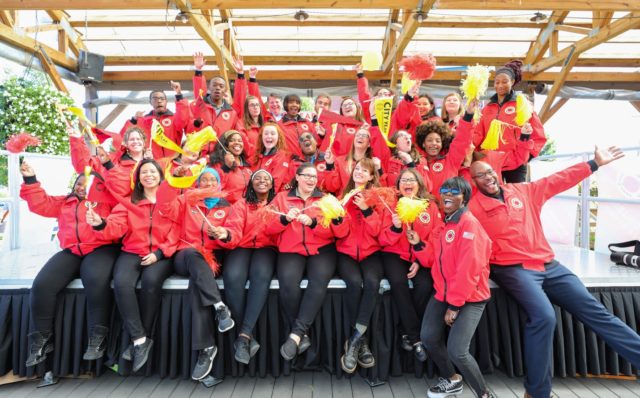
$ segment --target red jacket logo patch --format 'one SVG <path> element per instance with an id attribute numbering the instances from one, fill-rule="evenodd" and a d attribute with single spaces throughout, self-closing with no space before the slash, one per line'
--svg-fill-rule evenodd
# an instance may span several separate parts
<path id="1" fill-rule="evenodd" d="M 453 230 L 448 230 L 445 235 L 445 241 L 448 243 L 452 243 L 455 238 L 455 231 Z"/>
<path id="2" fill-rule="evenodd" d="M 161 124 L 166 127 L 169 127 L 172 123 L 172 122 L 171 118 L 165 118 L 161 120 Z"/>
<path id="3" fill-rule="evenodd" d="M 225 217 L 225 211 L 223 210 L 218 210 L 212 215 L 217 219 L 221 219 Z"/>
<path id="4" fill-rule="evenodd" d="M 308 131 L 309 129 L 308 125 L 306 124 L 301 124 L 300 126 L 302 130 Z"/>
<path id="5" fill-rule="evenodd" d="M 317 163 L 316 168 L 317 170 L 322 172 L 326 170 L 326 164 L 322 163 L 318 164 Z"/>
<path id="6" fill-rule="evenodd" d="M 264 166 L 267 167 L 272 163 L 273 159 L 269 159 L 267 162 L 266 161 Z"/>
<path id="7" fill-rule="evenodd" d="M 220 113 L 220 116 L 226 121 L 228 121 L 230 118 L 230 113 L 228 112 L 224 112 Z"/>
<path id="8" fill-rule="evenodd" d="M 432 170 L 435 172 L 441 172 L 444 168 L 443 164 L 439 162 L 437 162 L 432 165 Z"/>
<path id="9" fill-rule="evenodd" d="M 430 222 L 430 214 L 425 212 L 424 212 L 419 215 L 419 219 L 422 223 L 427 224 Z"/>
<path id="10" fill-rule="evenodd" d="M 516 108 L 514 106 L 510 106 L 506 108 L 505 107 L 504 113 L 508 115 L 510 115 L 516 112 Z"/>
<path id="11" fill-rule="evenodd" d="M 521 209 L 523 206 L 523 205 L 522 201 L 518 198 L 514 198 L 516 197 L 510 199 L 510 202 L 513 208 L 517 209 Z"/>
<path id="12" fill-rule="evenodd" d="M 347 128 L 346 131 L 348 134 L 353 135 L 356 133 L 356 129 L 351 127 L 349 128 Z"/>

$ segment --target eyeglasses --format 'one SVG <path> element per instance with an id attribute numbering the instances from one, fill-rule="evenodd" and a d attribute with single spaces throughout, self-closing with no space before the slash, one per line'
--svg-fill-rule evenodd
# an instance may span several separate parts
<path id="1" fill-rule="evenodd" d="M 490 169 L 486 171 L 481 173 L 478 173 L 471 177 L 478 179 L 483 179 L 487 177 L 487 176 L 491 176 L 496 172 L 492 169 Z"/>
<path id="2" fill-rule="evenodd" d="M 367 133 L 357 133 L 356 132 L 355 137 L 360 138 L 370 138 L 370 135 Z"/>
<path id="3" fill-rule="evenodd" d="M 313 135 L 309 134 L 304 134 L 299 137 L 299 142 L 302 143 L 306 140 L 312 140 L 314 138 Z"/>
<path id="4" fill-rule="evenodd" d="M 315 180 L 319 179 L 318 178 L 318 176 L 314 174 L 299 174 L 297 175 L 303 178 L 308 181 Z"/>
<path id="5" fill-rule="evenodd" d="M 441 195 L 451 194 L 452 195 L 457 195 L 461 194 L 461 190 L 457 188 L 453 188 L 441 187 L 439 192 L 440 192 Z"/>
<path id="6" fill-rule="evenodd" d="M 165 101 L 167 100 L 166 97 L 159 97 L 155 96 L 150 98 L 152 99 L 150 100 L 155 101 Z"/>
<path id="7" fill-rule="evenodd" d="M 259 108 L 260 106 L 260 104 L 258 103 L 250 103 L 249 102 L 248 107 L 252 107 Z"/>
<path id="8" fill-rule="evenodd" d="M 417 180 L 413 178 L 402 178 L 398 181 L 400 181 L 400 183 L 413 183 L 417 182 Z"/>

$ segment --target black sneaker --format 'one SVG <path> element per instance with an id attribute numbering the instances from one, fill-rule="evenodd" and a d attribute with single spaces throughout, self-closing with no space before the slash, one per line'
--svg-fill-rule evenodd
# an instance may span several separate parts
<path id="1" fill-rule="evenodd" d="M 102 326 L 96 325 L 93 329 L 93 331 L 89 339 L 88 346 L 83 356 L 83 360 L 96 360 L 103 357 L 106 347 L 107 343 L 106 339 L 108 332 L 108 328 Z"/>
<path id="2" fill-rule="evenodd" d="M 257 342 L 255 338 L 252 338 L 249 343 L 249 349 L 250 357 L 252 358 L 256 355 L 260 348 L 260 344 Z"/>
<path id="3" fill-rule="evenodd" d="M 51 337 L 51 333 L 41 332 L 36 331 L 29 334 L 28 337 L 30 338 L 31 342 L 29 346 L 29 353 L 28 357 L 26 361 L 26 366 L 29 367 L 34 366 L 46 360 L 47 354 L 53 351 L 54 347 L 52 343 L 48 343 Z"/>
<path id="4" fill-rule="evenodd" d="M 121 355 L 122 359 L 126 360 L 127 361 L 131 361 L 132 359 L 132 351 L 133 345 L 129 345 L 122 353 Z"/>
<path id="5" fill-rule="evenodd" d="M 192 379 L 197 381 L 205 378 L 210 372 L 212 368 L 213 361 L 217 353 L 217 348 L 214 344 L 214 346 L 200 350 L 197 361 L 192 373 Z"/>
<path id="6" fill-rule="evenodd" d="M 290 337 L 288 337 L 284 344 L 280 347 L 280 352 L 282 356 L 285 360 L 292 360 L 297 355 L 298 349 L 298 344 Z"/>
<path id="7" fill-rule="evenodd" d="M 214 310 L 216 314 L 215 316 L 218 324 L 218 330 L 221 334 L 231 329 L 235 326 L 235 321 L 231 318 L 231 314 L 227 306 L 223 304 L 220 308 Z"/>
<path id="8" fill-rule="evenodd" d="M 148 359 L 149 354 L 153 345 L 153 340 L 147 337 L 144 343 L 138 345 L 134 345 L 132 349 L 132 357 L 133 363 L 132 372 L 136 372 L 145 365 Z"/>
<path id="9" fill-rule="evenodd" d="M 427 395 L 430 398 L 444 398 L 453 395 L 461 393 L 463 390 L 463 383 L 462 378 L 456 381 L 446 378 L 440 377 L 438 383 L 430 388 L 429 389 Z"/>
<path id="10" fill-rule="evenodd" d="M 420 342 L 416 342 L 413 347 L 414 351 L 414 355 L 418 361 L 419 360 L 421 362 L 425 362 L 427 359 L 427 353 L 422 343 Z"/>
<path id="11" fill-rule="evenodd" d="M 311 345 L 310 339 L 308 335 L 305 334 L 301 339 L 299 345 L 298 344 L 297 354 L 299 355 L 306 351 Z"/>
<path id="12" fill-rule="evenodd" d="M 370 349 L 367 342 L 366 337 L 363 337 L 361 343 L 359 352 L 357 356 L 357 361 L 359 365 L 363 368 L 370 368 L 375 366 L 375 358 Z"/>
<path id="13" fill-rule="evenodd" d="M 249 344 L 249 340 L 245 337 L 238 337 L 234 343 L 234 357 L 236 361 L 244 364 L 248 364 L 251 358 Z"/>
<path id="14" fill-rule="evenodd" d="M 406 334 L 401 336 L 401 348 L 406 351 L 410 352 L 413 351 L 413 346 L 409 339 L 408 334 L 407 336 Z"/>

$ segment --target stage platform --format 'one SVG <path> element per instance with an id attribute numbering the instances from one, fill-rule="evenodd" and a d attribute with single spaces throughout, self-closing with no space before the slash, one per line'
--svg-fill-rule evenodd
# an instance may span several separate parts
<path id="1" fill-rule="evenodd" d="M 0 255 L 0 338 L 0 375 L 10 372 L 18 376 L 42 375 L 49 370 L 56 374 L 77 376 L 90 372 L 99 375 L 112 372 L 106 368 L 118 364 L 118 373 L 129 376 L 131 364 L 120 358 L 121 347 L 129 343 L 126 335 L 121 332 L 121 321 L 114 306 L 109 345 L 105 358 L 94 363 L 83 361 L 81 357 L 87 342 L 86 319 L 86 301 L 80 280 L 73 281 L 59 298 L 54 333 L 56 350 L 44 364 L 27 369 L 24 365 L 27 355 L 27 334 L 29 330 L 29 287 L 39 269 L 53 253 L 25 249 Z M 235 330 L 224 335 L 216 334 L 219 351 L 212 373 L 215 377 L 278 377 L 300 371 L 323 371 L 338 378 L 345 376 L 339 364 L 343 343 L 350 333 L 343 297 L 344 283 L 337 279 L 331 282 L 329 292 L 310 332 L 312 347 L 303 355 L 292 362 L 283 361 L 278 351 L 288 332 L 281 314 L 276 281 L 272 281 L 272 288 L 254 334 L 262 348 L 248 366 L 240 365 L 231 358 Z M 148 376 L 188 379 L 197 356 L 191 349 L 191 315 L 186 278 L 170 278 L 165 283 L 156 327 L 152 337 L 156 343 L 148 364 L 138 373 Z M 615 265 L 604 255 L 568 247 L 555 247 L 557 259 L 574 271 L 599 301 L 636 331 L 640 330 L 640 270 Z M 498 370 L 510 377 L 521 377 L 525 373 L 521 337 L 526 318 L 514 301 L 494 285 L 492 296 L 470 347 L 484 373 L 490 374 Z M 597 336 L 566 312 L 556 307 L 557 324 L 554 345 L 554 373 L 556 377 L 596 375 L 636 376 L 638 371 L 604 344 Z M 388 291 L 388 284 L 384 280 L 381 286 L 381 296 L 370 326 L 371 346 L 377 361 L 376 366 L 358 373 L 372 381 L 385 381 L 404 374 L 434 377 L 433 363 L 418 363 L 411 354 L 400 349 L 400 329 L 397 311 Z"/>

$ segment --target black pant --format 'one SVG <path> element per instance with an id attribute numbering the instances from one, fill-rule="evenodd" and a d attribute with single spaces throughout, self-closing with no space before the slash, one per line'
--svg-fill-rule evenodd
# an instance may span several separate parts
<path id="1" fill-rule="evenodd" d="M 381 254 L 383 262 L 384 274 L 390 285 L 390 292 L 399 316 L 402 328 L 408 336 L 410 342 L 414 343 L 419 340 L 422 318 L 429 299 L 433 293 L 433 281 L 430 268 L 421 267 L 412 280 L 413 285 L 413 289 L 409 289 L 407 274 L 408 274 L 411 263 L 402 259 L 398 254 L 383 252 Z"/>
<path id="2" fill-rule="evenodd" d="M 165 258 L 147 266 L 141 266 L 141 256 L 132 253 L 122 252 L 116 261 L 113 275 L 115 299 L 124 325 L 132 339 L 137 339 L 150 335 L 160 303 L 163 282 L 173 273 L 172 258 Z M 136 295 L 136 285 L 139 278 L 141 282 L 141 288 L 138 301 Z"/>
<path id="3" fill-rule="evenodd" d="M 188 290 L 190 297 L 192 321 L 192 350 L 200 350 L 215 345 L 214 337 L 216 330 L 214 323 L 214 312 L 213 305 L 222 301 L 220 292 L 217 285 L 213 272 L 200 252 L 193 248 L 187 248 L 180 251 L 175 255 L 174 262 L 175 272 L 181 276 L 189 276 L 189 282 Z"/>
<path id="4" fill-rule="evenodd" d="M 320 248 L 319 253 L 308 257 L 293 253 L 279 253 L 277 263 L 277 272 L 280 288 L 279 292 L 281 304 L 292 333 L 301 336 L 305 334 L 314 320 L 323 303 L 327 290 L 328 284 L 335 272 L 336 255 L 335 246 L 331 244 Z M 308 284 L 303 295 L 300 287 L 300 283 L 306 270 Z"/>
<path id="5" fill-rule="evenodd" d="M 49 259 L 34 279 L 30 293 L 30 309 L 35 331 L 47 333 L 52 332 L 57 296 L 71 281 L 79 276 L 82 280 L 87 301 L 87 318 L 90 332 L 96 325 L 108 327 L 112 301 L 112 294 L 110 286 L 111 277 L 114 263 L 120 252 L 120 245 L 105 245 L 97 248 L 85 256 L 77 256 L 67 249 L 59 252 Z"/>
<path id="6" fill-rule="evenodd" d="M 344 281 L 346 285 L 346 297 L 347 309 L 350 325 L 353 327 L 357 324 L 368 326 L 377 302 L 380 295 L 379 290 L 383 272 L 381 258 L 378 252 L 376 252 L 359 262 L 347 255 L 338 252 L 337 264 L 338 272 L 340 276 Z"/>
<path id="7" fill-rule="evenodd" d="M 505 183 L 519 183 L 526 182 L 527 172 L 527 163 L 526 163 L 513 170 L 502 171 L 502 178 Z"/>
<path id="8" fill-rule="evenodd" d="M 272 248 L 265 247 L 256 249 L 248 248 L 237 248 L 227 253 L 225 259 L 223 276 L 226 302 L 235 318 L 242 321 L 241 326 L 238 330 L 238 334 L 242 333 L 252 337 L 254 329 L 268 295 L 270 283 L 273 274 L 277 256 L 277 252 Z M 250 283 L 249 289 L 245 289 L 247 279 Z"/>

